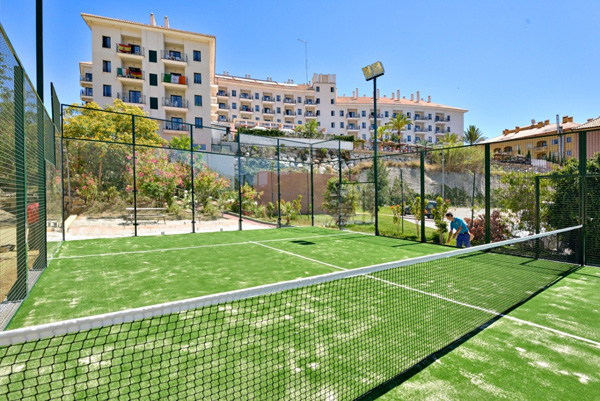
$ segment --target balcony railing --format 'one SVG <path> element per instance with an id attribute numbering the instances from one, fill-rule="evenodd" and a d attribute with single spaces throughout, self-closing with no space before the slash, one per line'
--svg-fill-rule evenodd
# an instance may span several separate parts
<path id="1" fill-rule="evenodd" d="M 189 128 L 188 127 L 186 123 L 181 122 L 165 121 L 164 124 L 164 129 L 167 130 L 178 131 L 182 131 L 187 132 Z"/>
<path id="2" fill-rule="evenodd" d="M 377 114 L 377 118 L 383 118 L 383 115 L 381 114 Z M 370 116 L 371 119 L 375 118 L 374 117 L 374 113 L 371 113 Z"/>
<path id="3" fill-rule="evenodd" d="M 161 59 L 165 60 L 176 61 L 187 63 L 188 59 L 187 54 L 186 54 L 182 52 L 177 52 L 180 54 L 173 53 L 170 51 L 166 50 L 162 50 L 161 53 Z"/>
<path id="4" fill-rule="evenodd" d="M 117 53 L 134 55 L 139 56 L 144 56 L 144 48 L 140 46 L 128 44 L 116 44 L 116 51 Z"/>
<path id="5" fill-rule="evenodd" d="M 224 110 L 228 110 L 229 108 L 229 106 L 224 104 L 219 104 L 218 109 Z"/>
<path id="6" fill-rule="evenodd" d="M 188 101 L 185 99 L 175 99 L 163 98 L 163 106 L 169 107 L 184 108 L 188 108 Z"/>
<path id="7" fill-rule="evenodd" d="M 87 89 L 82 89 L 80 93 L 81 95 L 82 96 L 91 97 L 93 96 L 93 92 L 92 88 L 85 88 Z"/>
<path id="8" fill-rule="evenodd" d="M 286 116 L 296 116 L 296 113 L 292 111 L 288 110 L 285 110 L 283 114 Z"/>
<path id="9" fill-rule="evenodd" d="M 263 96 L 262 100 L 264 101 L 273 102 L 274 102 L 273 98 L 270 96 Z"/>
<path id="10" fill-rule="evenodd" d="M 219 116 L 217 120 L 219 122 L 229 122 L 228 118 L 224 116 Z"/>
<path id="11" fill-rule="evenodd" d="M 292 98 L 284 98 L 284 103 L 294 104 L 297 102 Z"/>
<path id="12" fill-rule="evenodd" d="M 224 97 L 228 97 L 229 95 L 227 91 L 223 90 L 219 90 L 217 93 L 217 96 Z"/>
<path id="13" fill-rule="evenodd" d="M 240 110 L 242 112 L 252 112 L 252 109 L 248 107 L 241 107 Z"/>
<path id="14" fill-rule="evenodd" d="M 350 130 L 358 130 L 358 126 L 357 126 L 353 124 L 348 124 L 347 129 Z"/>
<path id="15" fill-rule="evenodd" d="M 162 76 L 162 82 L 165 83 L 170 84 L 187 85 L 187 77 L 183 75 L 175 75 L 167 73 L 163 73 Z"/>
<path id="16" fill-rule="evenodd" d="M 252 100 L 251 99 L 251 94 L 245 93 L 240 93 L 240 99 Z"/>
<path id="17" fill-rule="evenodd" d="M 80 81 L 85 82 L 93 82 L 93 77 L 91 74 L 89 75 L 80 76 Z"/>
<path id="18" fill-rule="evenodd" d="M 314 105 L 315 103 L 315 101 L 311 99 L 306 99 L 305 102 L 306 105 Z"/>
<path id="19" fill-rule="evenodd" d="M 305 112 L 305 117 L 314 117 L 315 115 L 315 113 L 313 112 Z"/>
<path id="20" fill-rule="evenodd" d="M 137 94 L 117 93 L 117 98 L 122 100 L 123 102 L 127 103 L 142 104 L 146 104 L 146 99 L 145 95 Z"/>
<path id="21" fill-rule="evenodd" d="M 347 114 L 347 118 L 351 118 L 354 119 L 359 118 L 359 117 L 358 113 L 352 112 L 348 112 Z"/>
<path id="22" fill-rule="evenodd" d="M 274 114 L 274 111 L 270 109 L 263 109 L 263 114 Z"/>
<path id="23" fill-rule="evenodd" d="M 423 116 L 415 116 L 413 119 L 413 121 L 427 121 L 428 119 L 427 117 Z"/>
<path id="24" fill-rule="evenodd" d="M 117 77 L 124 78 L 133 79 L 144 80 L 145 78 L 145 72 L 140 70 L 133 70 L 125 68 L 117 68 Z"/>

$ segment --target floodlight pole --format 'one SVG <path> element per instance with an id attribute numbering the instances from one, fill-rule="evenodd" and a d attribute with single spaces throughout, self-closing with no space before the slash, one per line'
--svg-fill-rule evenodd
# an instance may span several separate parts
<path id="1" fill-rule="evenodd" d="M 43 62 L 43 0 L 36 0 L 36 68 L 37 92 L 40 98 L 42 103 L 44 102 L 44 85 Z"/>
<path id="2" fill-rule="evenodd" d="M 378 218 L 378 166 L 377 156 L 378 152 L 377 133 L 377 88 L 376 81 L 377 77 L 373 77 L 373 89 L 374 111 L 374 168 L 375 204 L 375 235 L 378 236 L 380 235 L 379 231 Z"/>

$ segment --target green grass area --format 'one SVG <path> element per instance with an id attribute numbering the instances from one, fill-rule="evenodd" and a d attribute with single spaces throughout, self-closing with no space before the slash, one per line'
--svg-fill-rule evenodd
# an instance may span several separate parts
<path id="1" fill-rule="evenodd" d="M 11 329 L 144 306 L 311 276 L 335 271 L 333 267 L 271 251 L 249 241 L 261 241 L 269 245 L 305 238 L 313 243 L 311 257 L 325 262 L 338 263 L 347 268 L 357 267 L 443 251 L 440 247 L 321 228 L 306 227 L 300 228 L 271 229 L 148 237 L 137 237 L 72 241 L 66 242 L 58 256 L 44 273 L 10 324 Z"/>
<path id="2" fill-rule="evenodd" d="M 494 311 L 503 311 L 565 275 L 569 276 L 513 311 L 510 315 L 600 342 L 598 317 L 600 270 L 586 268 L 571 273 L 571 265 L 495 253 L 478 252 L 459 258 L 449 258 L 326 283 L 102 328 L 54 338 L 50 349 L 45 341 L 0 348 L 0 372 L 8 372 L 18 354 L 20 365 L 0 382 L 0 399 L 11 388 L 9 398 L 43 397 L 63 386 L 73 398 L 190 399 L 354 399 L 495 317 Z M 358 233 L 310 227 L 68 242 L 42 276 L 10 328 L 48 321 L 157 303 L 436 253 L 450 248 Z M 598 392 L 600 357 L 599 348 L 575 339 L 563 337 L 544 329 L 503 318 L 386 395 L 383 399 L 592 399 Z M 41 352 L 28 352 L 38 348 L 50 362 L 40 369 Z M 27 381 L 23 393 L 19 384 Z M 554 385 L 565 387 L 552 392 Z"/>
<path id="3" fill-rule="evenodd" d="M 503 318 L 382 397 L 382 400 L 430 399 L 463 400 L 597 400 L 600 393 L 600 348 L 584 341 L 559 335 L 549 330 Z M 600 269 L 587 267 L 571 274 L 557 284 L 511 312 L 510 316 L 563 332 L 600 342 L 600 323 L 598 307 L 600 303 Z"/>

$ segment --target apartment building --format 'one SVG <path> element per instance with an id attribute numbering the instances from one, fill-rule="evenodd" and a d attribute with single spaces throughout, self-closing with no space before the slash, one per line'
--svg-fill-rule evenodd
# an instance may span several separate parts
<path id="1" fill-rule="evenodd" d="M 517 126 L 513 129 L 505 129 L 501 135 L 487 140 L 483 143 L 490 143 L 492 152 L 496 160 L 505 160 L 528 156 L 532 159 L 545 160 L 559 159 L 577 157 L 578 153 L 578 137 L 573 131 L 577 129 L 581 124 L 573 122 L 573 116 L 563 116 L 560 124 L 552 123 L 548 120 L 536 122 L 533 119 L 530 125 L 522 126 Z M 560 137 L 551 137 L 556 134 L 560 131 L 563 135 Z"/>
<path id="2" fill-rule="evenodd" d="M 215 74 L 216 40 L 213 36 L 172 29 L 166 16 L 164 26 L 158 26 L 152 14 L 149 24 L 145 24 L 87 14 L 81 15 L 92 31 L 92 62 L 80 62 L 81 101 L 86 102 L 93 101 L 102 106 L 112 103 L 115 98 L 140 107 L 152 117 L 168 120 L 161 125 L 161 135 L 167 139 L 185 133 L 188 128 L 183 123 L 193 124 L 197 128 L 215 126 L 236 128 L 242 126 L 291 130 L 314 119 L 322 133 L 333 135 L 351 135 L 368 142 L 372 139 L 374 128 L 373 98 L 354 91 L 351 96 L 337 96 L 336 74 L 314 74 L 310 82 L 296 85 L 292 80 L 277 82 L 270 78 L 262 80 L 247 75 L 243 77 L 231 76 L 227 73 Z M 389 96 L 378 97 L 378 126 L 383 125 L 398 114 L 406 114 L 412 121 L 400 135 L 402 142 L 409 143 L 424 141 L 436 143 L 447 131 L 462 135 L 465 109 L 433 103 L 429 95 L 425 101 L 418 93 L 401 98 L 399 90 Z M 208 150 L 211 146 L 210 129 L 196 129 L 195 142 Z"/>
<path id="3" fill-rule="evenodd" d="M 201 128 L 217 116 L 211 114 L 211 105 L 215 103 L 211 97 L 212 83 L 214 79 L 216 37 L 169 28 L 169 18 L 165 17 L 164 26 L 158 26 L 152 14 L 149 24 L 145 24 L 87 14 L 81 14 L 92 32 L 92 62 L 80 62 L 81 101 L 86 102 L 93 101 L 102 106 L 113 103 L 115 97 L 127 103 L 140 107 L 152 117 L 167 120 L 161 123 L 160 132 L 165 139 L 188 133 L 190 128 L 182 123 L 189 123 Z M 194 139 L 201 148 L 210 148 L 210 135 L 199 130 Z"/>

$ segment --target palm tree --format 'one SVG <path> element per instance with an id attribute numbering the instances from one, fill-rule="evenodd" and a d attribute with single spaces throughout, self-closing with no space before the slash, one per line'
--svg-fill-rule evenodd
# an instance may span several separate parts
<path id="1" fill-rule="evenodd" d="M 459 140 L 458 135 L 454 133 L 446 132 L 441 140 L 442 143 L 446 145 L 452 146 L 458 144 Z"/>
<path id="2" fill-rule="evenodd" d="M 412 124 L 412 120 L 404 114 L 396 114 L 396 116 L 389 120 L 386 125 L 391 132 L 396 131 L 397 138 L 400 139 L 402 135 L 401 132 L 408 124 Z"/>
<path id="3" fill-rule="evenodd" d="M 297 126 L 295 129 L 296 133 L 302 134 L 304 137 L 309 138 L 316 138 L 318 135 L 318 125 L 317 121 L 313 119 L 314 120 L 307 121 L 305 124 Z"/>
<path id="4" fill-rule="evenodd" d="M 387 137 L 389 134 L 389 129 L 387 125 L 383 125 L 383 126 L 378 127 L 377 132 L 377 136 L 378 140 L 383 142 Z"/>
<path id="5" fill-rule="evenodd" d="M 476 144 L 486 139 L 480 129 L 473 125 L 469 125 L 467 129 L 464 132 L 464 140 L 465 142 L 470 144 L 471 145 Z"/>

